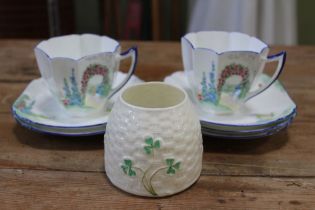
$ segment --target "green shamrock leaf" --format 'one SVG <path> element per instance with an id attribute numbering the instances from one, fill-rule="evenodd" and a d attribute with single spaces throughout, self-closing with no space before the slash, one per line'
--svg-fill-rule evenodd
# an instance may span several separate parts
<path id="1" fill-rule="evenodd" d="M 128 174 L 130 176 L 136 176 L 136 172 L 133 170 L 131 168 Z"/>
<path id="2" fill-rule="evenodd" d="M 174 168 L 178 170 L 180 167 L 180 162 L 178 162 L 172 166 L 174 167 Z"/>
<path id="3" fill-rule="evenodd" d="M 145 143 L 148 145 L 153 145 L 153 138 L 151 137 L 149 137 L 145 139 Z"/>
<path id="4" fill-rule="evenodd" d="M 136 176 L 136 172 L 132 169 L 132 161 L 129 159 L 124 159 L 124 164 L 122 165 L 121 166 L 122 169 L 125 174 L 129 176 Z"/>
<path id="5" fill-rule="evenodd" d="M 149 146 L 144 146 L 144 149 L 147 154 L 151 154 L 151 152 L 152 148 Z"/>
<path id="6" fill-rule="evenodd" d="M 157 139 L 154 143 L 154 148 L 160 148 L 160 141 L 158 140 Z"/>
<path id="7" fill-rule="evenodd" d="M 176 162 L 174 165 L 175 160 L 173 159 L 166 159 L 166 163 L 168 167 L 166 173 L 172 175 L 170 174 L 175 174 L 177 169 L 178 171 L 180 168 L 180 163 L 182 162 Z"/>
<path id="8" fill-rule="evenodd" d="M 145 142 L 146 146 L 145 144 L 144 149 L 147 154 L 151 154 L 154 148 L 159 149 L 160 147 L 160 141 L 158 140 L 154 141 L 152 137 L 149 137 L 145 139 Z"/>
<path id="9" fill-rule="evenodd" d="M 174 161 L 174 159 L 166 159 L 166 162 L 167 166 L 171 167 Z"/>
<path id="10" fill-rule="evenodd" d="M 124 165 L 121 166 L 121 167 L 126 175 L 127 173 L 128 175 L 128 167 Z"/>
<path id="11" fill-rule="evenodd" d="M 175 169 L 174 169 L 171 167 L 170 166 L 167 170 L 167 174 L 175 174 Z"/>

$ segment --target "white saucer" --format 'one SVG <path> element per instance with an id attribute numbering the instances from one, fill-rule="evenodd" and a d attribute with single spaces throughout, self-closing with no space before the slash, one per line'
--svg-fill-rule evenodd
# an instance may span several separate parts
<path id="1" fill-rule="evenodd" d="M 12 107 L 13 115 L 19 123 L 23 126 L 33 130 L 51 134 L 76 136 L 85 135 L 93 135 L 103 133 L 105 132 L 105 126 L 107 122 L 109 110 L 119 94 L 119 92 L 114 95 L 110 100 L 108 110 L 104 110 L 104 113 L 98 117 L 92 117 L 72 118 L 65 113 L 57 100 L 52 95 L 46 86 L 45 81 L 41 78 L 32 81 L 14 103 Z M 120 91 L 133 84 L 139 83 L 143 82 L 138 77 L 132 76 L 125 86 Z M 126 74 L 118 72 L 115 80 L 113 86 L 120 83 L 125 78 Z"/>
<path id="2" fill-rule="evenodd" d="M 258 129 L 259 130 L 268 129 L 279 124 L 285 124 L 292 121 L 292 120 L 296 114 L 296 105 L 289 96 L 283 86 L 277 81 L 265 91 L 252 99 L 245 103 L 243 111 L 232 115 L 217 115 L 205 112 L 199 109 L 193 97 L 186 77 L 183 71 L 178 71 L 169 76 L 164 79 L 165 82 L 182 87 L 188 94 L 194 104 L 203 128 L 208 128 L 214 130 L 226 132 L 227 131 L 231 131 L 235 132 L 242 131 L 252 132 Z M 263 84 L 269 80 L 268 76 L 263 74 L 258 78 L 255 89 L 259 85 Z"/>
<path id="3" fill-rule="evenodd" d="M 258 130 L 250 130 L 230 131 L 224 131 L 212 129 L 205 127 L 202 128 L 202 133 L 206 135 L 222 138 L 231 139 L 251 139 L 260 138 L 273 135 L 286 128 L 290 125 L 293 120 L 295 116 L 294 114 L 292 117 L 291 117 L 286 121 L 270 127 Z"/>

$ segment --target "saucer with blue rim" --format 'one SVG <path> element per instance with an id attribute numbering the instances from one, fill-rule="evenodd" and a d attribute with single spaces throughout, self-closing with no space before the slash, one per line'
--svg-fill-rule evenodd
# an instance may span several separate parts
<path id="1" fill-rule="evenodd" d="M 12 113 L 17 122 L 28 129 L 49 134 L 71 136 L 82 136 L 95 135 L 104 133 L 110 110 L 119 93 L 116 93 L 110 100 L 106 109 L 104 109 L 104 113 L 97 116 L 74 118 L 67 115 L 56 99 L 51 93 L 46 86 L 46 84 L 43 78 L 32 80 L 31 82 L 17 99 L 12 106 Z M 139 83 L 143 82 L 139 78 L 133 75 L 125 86 L 120 91 L 133 84 Z M 121 72 L 118 72 L 113 85 L 114 86 L 123 80 L 126 74 Z"/>
<path id="2" fill-rule="evenodd" d="M 217 115 L 205 112 L 198 108 L 197 103 L 192 96 L 192 93 L 189 87 L 188 81 L 183 71 L 178 71 L 165 78 L 164 81 L 183 88 L 188 94 L 195 108 L 200 120 L 203 134 L 213 136 L 225 138 L 245 138 L 249 139 L 254 138 L 258 138 L 272 135 L 289 126 L 296 115 L 296 106 L 281 83 L 277 81 L 266 90 L 257 96 L 251 99 L 244 104 L 245 109 L 241 112 L 229 115 Z M 267 82 L 271 78 L 263 73 L 259 77 L 253 89 Z"/>

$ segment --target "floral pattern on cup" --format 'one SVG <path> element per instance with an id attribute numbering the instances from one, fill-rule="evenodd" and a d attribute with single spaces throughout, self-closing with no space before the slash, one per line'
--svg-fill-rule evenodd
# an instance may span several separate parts
<path id="1" fill-rule="evenodd" d="M 156 192 L 152 183 L 153 178 L 163 171 L 168 175 L 175 175 L 176 171 L 180 170 L 181 163 L 180 161 L 176 162 L 174 158 L 168 158 L 161 162 L 160 166 L 156 166 L 152 164 L 150 165 L 145 169 L 136 166 L 130 158 L 124 158 L 122 166 L 121 164 L 121 168 L 125 174 L 131 177 L 136 176 L 141 173 L 141 181 L 143 186 L 146 190 L 148 192 L 152 195 L 154 196 L 158 196 L 158 193 Z M 157 153 L 161 146 L 161 143 L 159 139 L 155 139 L 155 141 L 152 137 L 148 137 L 144 140 L 145 144 L 143 148 L 144 152 L 148 155 L 154 160 L 155 159 L 154 154 L 156 151 Z M 149 170 L 154 170 L 149 176 Z M 155 166 L 157 168 L 152 168 Z"/>
<path id="2" fill-rule="evenodd" d="M 217 87 L 215 85 L 215 67 L 212 62 L 212 69 L 209 74 L 209 78 L 208 80 L 205 72 L 202 73 L 202 79 L 200 83 L 201 89 L 198 94 L 198 100 L 200 101 L 209 102 L 217 106 L 220 102 L 220 96 L 222 92 L 228 93 L 232 96 L 240 99 L 245 97 L 248 90 L 250 86 L 249 83 L 249 77 L 248 68 L 240 64 L 235 64 L 235 63 L 228 65 L 221 71 L 220 76 Z M 230 84 L 226 81 L 232 76 L 238 76 L 242 79 L 237 85 L 233 84 Z"/>
<path id="3" fill-rule="evenodd" d="M 211 70 L 209 74 L 209 82 L 207 81 L 206 74 L 204 71 L 202 75 L 201 87 L 201 91 L 198 95 L 198 99 L 201 101 L 209 102 L 215 105 L 217 105 L 219 101 L 219 97 L 216 86 L 215 85 L 215 67 L 214 63 L 212 63 Z"/>
<path id="4" fill-rule="evenodd" d="M 244 98 L 249 88 L 249 72 L 248 68 L 240 64 L 238 64 L 232 63 L 234 64 L 227 65 L 223 70 L 221 73 L 219 80 L 218 88 L 218 92 L 222 92 L 220 91 L 226 92 L 231 94 L 235 97 L 242 98 Z M 231 76 L 237 76 L 241 77 L 241 81 L 239 84 L 235 85 L 231 85 L 226 82 Z"/>
<path id="5" fill-rule="evenodd" d="M 283 51 L 274 55 L 268 56 L 269 49 L 267 44 L 256 38 L 248 35 L 236 32 L 214 31 L 200 31 L 186 34 L 181 40 L 184 69 L 187 76 L 192 93 L 200 99 L 196 101 L 202 111 L 214 114 L 231 114 L 236 111 L 241 110 L 245 102 L 258 95 L 267 89 L 277 80 L 283 69 L 286 58 L 286 52 Z M 255 89 L 251 88 L 259 75 L 264 72 L 265 63 L 277 62 L 278 64 L 269 82 Z M 213 83 L 216 88 L 216 94 L 213 94 L 213 90 L 209 90 L 207 86 L 205 91 L 201 91 L 205 83 L 208 85 L 206 80 L 211 74 L 213 63 L 216 65 Z M 213 97 L 209 100 L 211 93 Z M 208 100 L 206 104 L 204 99 Z"/>
<path id="6" fill-rule="evenodd" d="M 87 68 L 84 72 L 81 82 L 81 90 L 79 90 L 78 86 L 77 81 L 74 74 L 74 69 L 72 69 L 70 79 L 69 77 L 71 88 L 69 85 L 68 81 L 65 77 L 64 80 L 64 84 L 63 88 L 64 92 L 64 99 L 62 100 L 63 104 L 67 107 L 75 106 L 84 107 L 85 105 L 85 97 L 87 93 L 93 95 L 98 95 L 101 97 L 106 97 L 110 91 L 111 87 L 110 83 L 109 85 L 108 69 L 106 66 L 98 64 L 94 64 L 87 67 Z M 95 86 L 92 85 L 88 86 L 89 79 L 90 80 L 94 75 L 99 75 L 103 77 L 102 81 L 99 85 Z"/>
<path id="7" fill-rule="evenodd" d="M 85 71 L 83 75 L 83 77 L 81 81 L 81 92 L 84 96 L 86 92 L 88 87 L 88 83 L 91 77 L 96 76 L 94 75 L 99 75 L 103 77 L 102 81 L 93 91 L 93 88 L 89 88 L 88 92 L 93 94 L 93 95 L 97 94 L 103 97 L 107 96 L 110 90 L 110 88 L 108 74 L 109 71 L 107 67 L 103 65 L 97 64 L 93 64 L 95 65 L 90 65 Z"/>

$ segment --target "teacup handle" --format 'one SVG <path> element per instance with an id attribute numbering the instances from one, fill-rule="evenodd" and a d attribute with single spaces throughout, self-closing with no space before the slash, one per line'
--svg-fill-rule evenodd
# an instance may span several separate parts
<path id="1" fill-rule="evenodd" d="M 137 59 L 138 55 L 137 47 L 132 47 L 126 51 L 122 53 L 117 55 L 117 59 L 120 60 L 122 60 L 131 57 L 132 61 L 126 77 L 120 84 L 116 87 L 112 89 L 107 98 L 109 99 L 123 87 L 129 80 L 133 74 L 134 74 L 137 63 Z"/>
<path id="2" fill-rule="evenodd" d="M 287 52 L 283 51 L 279 53 L 274 55 L 268 56 L 265 60 L 266 63 L 277 61 L 278 63 L 277 69 L 276 70 L 269 82 L 265 84 L 261 87 L 256 90 L 249 92 L 245 98 L 244 99 L 245 102 L 257 95 L 264 91 L 268 88 L 277 80 L 283 69 L 286 59 L 286 53 Z"/>

